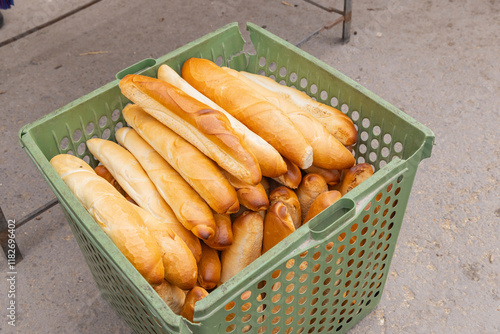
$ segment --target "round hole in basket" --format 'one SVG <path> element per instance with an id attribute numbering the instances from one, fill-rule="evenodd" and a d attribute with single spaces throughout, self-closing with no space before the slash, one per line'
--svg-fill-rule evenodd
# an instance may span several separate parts
<path id="1" fill-rule="evenodd" d="M 316 94 L 318 92 L 318 88 L 316 84 L 312 84 L 310 88 L 311 95 L 312 94 Z"/>
<path id="2" fill-rule="evenodd" d="M 106 128 L 103 132 L 102 135 L 102 139 L 109 139 L 111 134 L 111 133 L 110 129 Z"/>
<path id="3" fill-rule="evenodd" d="M 290 81 L 292 82 L 296 82 L 298 78 L 297 74 L 294 72 L 293 71 L 290 75 Z"/>
<path id="4" fill-rule="evenodd" d="M 307 87 L 307 83 L 308 83 L 306 78 L 302 78 L 300 81 L 300 87 L 304 88 Z"/>
<path id="5" fill-rule="evenodd" d="M 83 155 L 83 154 L 85 151 L 86 147 L 85 142 L 84 144 L 83 142 L 79 144 L 77 148 L 77 153 L 79 156 Z"/>
<path id="6" fill-rule="evenodd" d="M 86 132 L 88 135 L 92 134 L 92 133 L 94 130 L 94 124 L 93 122 L 89 122 L 86 127 Z"/>
<path id="7" fill-rule="evenodd" d="M 215 59 L 215 63 L 219 66 L 222 66 L 223 62 L 223 58 L 222 56 L 218 56 L 216 60 Z"/>
<path id="8" fill-rule="evenodd" d="M 249 331 L 253 328 L 252 327 L 251 325 L 247 325 L 242 328 L 242 333 L 246 333 L 251 332 Z"/>
<path id="9" fill-rule="evenodd" d="M 276 71 L 277 67 L 276 63 L 275 62 L 271 62 L 269 66 L 269 70 L 272 72 Z"/>
<path id="10" fill-rule="evenodd" d="M 345 114 L 347 114 L 349 110 L 349 106 L 348 105 L 344 103 L 344 104 L 341 105 L 341 111 Z M 353 113 L 356 112 L 358 111 L 353 111 Z"/>
<path id="11" fill-rule="evenodd" d="M 285 77 L 287 73 L 287 69 L 285 67 L 281 67 L 279 71 L 279 73 L 281 77 Z"/>
<path id="12" fill-rule="evenodd" d="M 320 96 L 321 100 L 326 101 L 328 98 L 328 94 L 324 89 L 322 92 L 321 90 Z"/>

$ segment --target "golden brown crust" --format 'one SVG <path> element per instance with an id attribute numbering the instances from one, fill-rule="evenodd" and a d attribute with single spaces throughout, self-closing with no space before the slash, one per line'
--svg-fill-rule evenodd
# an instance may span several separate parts
<path id="1" fill-rule="evenodd" d="M 232 224 L 229 214 L 222 214 L 214 213 L 214 217 L 216 224 L 216 230 L 214 236 L 204 241 L 207 245 L 214 249 L 221 251 L 225 249 L 230 246 L 233 242 Z"/>
<path id="2" fill-rule="evenodd" d="M 288 158 L 299 166 L 306 168 L 312 164 L 312 148 L 287 115 L 266 100 L 241 80 L 232 76 L 212 62 L 205 59 L 191 58 L 186 61 L 182 68 L 182 77 L 194 87 L 227 111 L 279 151 L 281 155 Z"/>
<path id="3" fill-rule="evenodd" d="M 184 305 L 186 296 L 183 290 L 176 286 L 165 281 L 160 285 L 153 287 L 160 297 L 175 314 L 180 315 L 183 305 Z"/>
<path id="4" fill-rule="evenodd" d="M 239 211 L 239 205 L 236 192 L 224 176 L 216 164 L 197 149 L 136 105 L 128 105 L 122 112 L 127 123 L 133 127 L 141 137 L 145 140 L 178 172 L 208 204 L 213 210 L 219 213 L 233 213 Z"/>
<path id="5" fill-rule="evenodd" d="M 208 290 L 212 289 L 216 287 L 220 280 L 221 270 L 221 265 L 219 256 L 218 251 L 202 243 L 202 256 L 198 264 L 198 284 L 202 287 Z"/>
<path id="6" fill-rule="evenodd" d="M 250 211 L 244 211 L 233 223 L 233 244 L 221 253 L 221 262 L 222 266 L 221 277 L 221 284 L 227 281 L 251 263 L 261 255 L 263 235 L 263 218 L 259 213 Z"/>
<path id="7" fill-rule="evenodd" d="M 265 217 L 264 224 L 264 231 L 262 253 L 266 252 L 277 244 L 282 240 L 295 231 L 294 224 L 286 206 L 282 202 L 278 201 L 271 205 Z"/>
<path id="8" fill-rule="evenodd" d="M 183 307 L 181 312 L 181 316 L 192 322 L 193 322 L 195 303 L 200 300 L 204 298 L 209 294 L 204 288 L 197 286 L 196 286 L 188 292 L 186 296 L 185 303 Z"/>
<path id="9" fill-rule="evenodd" d="M 276 177 L 286 172 L 286 165 L 278 151 L 263 139 L 249 129 L 242 123 L 214 102 L 202 94 L 193 87 L 171 68 L 164 64 L 159 67 L 158 72 L 158 79 L 165 81 L 180 89 L 194 98 L 210 107 L 223 113 L 228 119 L 232 127 L 246 145 L 248 149 L 257 159 L 263 176 L 272 177 Z"/>
<path id="10" fill-rule="evenodd" d="M 306 215 L 313 201 L 322 193 L 328 191 L 328 186 L 324 178 L 317 174 L 312 173 L 305 175 L 297 191 L 297 196 L 299 200 L 301 207 L 301 211 L 302 221 L 304 221 Z"/>
<path id="11" fill-rule="evenodd" d="M 333 190 L 334 191 L 329 191 L 322 193 L 313 201 L 305 218 L 303 224 L 307 223 L 310 220 L 342 197 L 342 195 L 339 191 Z"/>
<path id="12" fill-rule="evenodd" d="M 330 187 L 337 184 L 340 182 L 340 174 L 339 170 L 331 169 L 326 169 L 319 167 L 313 165 L 304 171 L 307 173 L 314 173 L 322 176 Z"/>
<path id="13" fill-rule="evenodd" d="M 236 189 L 239 203 L 249 209 L 253 211 L 259 211 L 266 210 L 269 206 L 269 201 L 265 190 L 261 183 L 257 185 L 251 185 L 243 182 L 232 175 L 228 173 L 223 171 L 224 174 L 233 187 Z"/>
<path id="14" fill-rule="evenodd" d="M 305 93 L 293 88 L 281 85 L 270 78 L 263 76 L 242 72 L 245 75 L 249 78 L 258 82 L 268 89 L 281 95 L 282 97 L 295 104 L 310 114 L 323 124 L 327 130 L 339 140 L 344 146 L 353 145 L 357 140 L 357 132 L 351 119 L 346 115 L 337 109 L 316 101 L 315 101 Z"/>
<path id="15" fill-rule="evenodd" d="M 299 200 L 295 192 L 290 189 L 286 187 L 281 186 L 273 190 L 269 196 L 271 207 L 274 203 L 279 202 L 283 203 L 287 208 L 288 212 L 292 219 L 295 230 L 300 227 L 302 223 L 301 209 Z"/>
<path id="16" fill-rule="evenodd" d="M 164 269 L 160 247 L 147 228 L 132 204 L 125 199 L 115 188 L 104 179 L 96 174 L 89 165 L 79 158 L 66 154 L 61 154 L 52 158 L 50 162 L 52 166 L 72 192 L 117 247 L 147 281 L 153 286 L 161 284 L 164 279 Z"/>
<path id="17" fill-rule="evenodd" d="M 127 75 L 119 82 L 122 93 L 149 113 L 193 145 L 216 162 L 222 168 L 246 182 L 252 184 L 258 184 L 262 176 L 258 162 L 254 155 L 250 153 L 238 134 L 233 130 L 228 119 L 222 112 L 212 109 L 169 83 L 150 77 L 138 75 Z"/>
<path id="18" fill-rule="evenodd" d="M 293 163 L 289 160 L 285 158 L 284 160 L 285 160 L 287 167 L 287 172 L 284 174 L 278 177 L 272 179 L 274 180 L 281 184 L 293 189 L 296 189 L 299 185 L 302 179 L 302 175 L 301 171 L 298 166 Z"/>
<path id="19" fill-rule="evenodd" d="M 113 177 L 107 168 L 103 165 L 97 165 L 94 170 L 96 174 L 102 177 L 117 189 L 120 194 L 127 198 L 128 196 L 126 193 L 119 184 Z"/>
<path id="20" fill-rule="evenodd" d="M 373 169 L 371 165 L 367 163 L 361 163 L 347 170 L 343 170 L 342 181 L 339 188 L 339 190 L 343 196 L 344 195 L 356 187 L 367 179 L 374 174 Z"/>

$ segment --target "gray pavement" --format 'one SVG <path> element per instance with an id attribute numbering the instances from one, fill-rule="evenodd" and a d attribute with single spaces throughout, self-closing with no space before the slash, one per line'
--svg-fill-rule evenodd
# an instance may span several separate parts
<path id="1" fill-rule="evenodd" d="M 500 333 L 500 255 L 499 251 L 500 221 L 500 118 L 498 110 L 500 103 L 500 2 L 492 0 L 410 1 L 354 0 L 351 43 L 344 45 L 340 42 L 341 27 L 322 32 L 303 45 L 303 49 L 346 74 L 432 129 L 437 136 L 432 158 L 420 165 L 381 302 L 375 310 L 352 329 L 351 333 Z M 17 133 L 20 127 L 39 118 L 112 80 L 116 72 L 144 58 L 156 58 L 230 22 L 254 22 L 295 44 L 336 17 L 302 1 L 286 1 L 295 8 L 279 1 L 208 1 L 202 5 L 194 1 L 129 1 L 107 0 L 98 3 L 42 30 L 0 48 L 0 204 L 8 219 L 17 219 L 53 198 L 51 191 L 18 144 Z M 25 258 L 18 266 L 17 298 L 18 308 L 16 328 L 9 326 L 4 314 L 7 302 L 7 281 L 0 274 L 0 333 L 128 333 L 132 332 L 102 298 L 60 208 L 56 207 L 17 230 L 16 238 Z M 0 30 L 0 42 L 29 28 L 19 20 L 36 15 L 34 11 L 45 6 L 55 9 L 44 20 L 48 20 L 82 4 L 75 1 L 38 1 L 18 12 L 4 11 L 6 26 Z M 6 261 L 0 261 L 0 273 L 7 273 Z M 341 6 L 341 1 L 322 2 Z M 93 51 L 106 52 L 93 55 L 83 55 Z"/>

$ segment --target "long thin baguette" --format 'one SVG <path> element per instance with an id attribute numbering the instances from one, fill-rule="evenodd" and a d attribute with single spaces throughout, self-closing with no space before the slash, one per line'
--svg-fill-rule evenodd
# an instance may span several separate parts
<path id="1" fill-rule="evenodd" d="M 261 75 L 257 75 L 245 72 L 240 72 L 244 75 L 270 90 L 279 94 L 284 98 L 294 103 L 302 109 L 309 113 L 324 125 L 328 131 L 338 139 L 345 146 L 353 145 L 357 140 L 357 131 L 351 119 L 339 110 L 314 100 L 306 94 L 296 89 L 282 85 L 278 83 L 270 78 Z"/>
<path id="2" fill-rule="evenodd" d="M 88 164 L 76 157 L 66 154 L 60 154 L 52 158 L 50 162 L 52 166 L 83 206 L 90 214 L 117 247 L 147 281 L 152 285 L 160 285 L 164 280 L 164 269 L 160 247 L 147 228 L 142 219 L 135 209 L 133 204 L 129 202 L 109 183 L 103 178 L 97 175 Z"/>
<path id="3" fill-rule="evenodd" d="M 288 158 L 303 169 L 312 165 L 312 148 L 301 133 L 286 114 L 241 80 L 232 76 L 211 61 L 205 59 L 191 58 L 186 61 L 182 68 L 182 77 L 199 91 L 215 102 L 278 150 L 281 155 Z"/>
<path id="4" fill-rule="evenodd" d="M 302 175 L 301 171 L 298 166 L 293 163 L 287 159 L 285 157 L 285 161 L 287 166 L 287 172 L 279 177 L 273 178 L 275 181 L 290 188 L 295 189 L 298 187 L 302 179 Z"/>
<path id="5" fill-rule="evenodd" d="M 116 132 L 116 138 L 119 143 L 131 152 L 141 165 L 163 198 L 173 210 L 176 216 L 183 225 L 190 230 L 197 236 L 206 235 L 204 230 L 207 229 L 206 221 L 213 221 L 215 223 L 211 209 L 193 188 L 143 139 L 133 129 L 124 127 L 120 129 Z"/>
<path id="6" fill-rule="evenodd" d="M 127 105 L 122 112 L 127 123 L 134 128 L 141 137 L 147 142 L 175 169 L 208 204 L 212 209 L 218 213 L 224 214 L 238 212 L 239 206 L 236 191 L 230 184 L 216 164 L 196 148 L 136 105 Z"/>
<path id="7" fill-rule="evenodd" d="M 294 124 L 304 136 L 313 149 L 313 164 L 319 167 L 330 169 L 343 169 L 352 167 L 355 163 L 354 157 L 339 140 L 334 137 L 319 121 L 310 114 L 300 108 L 295 104 L 286 100 L 278 94 L 264 87 L 258 82 L 251 80 L 246 76 L 239 72 L 228 68 L 222 68 L 228 73 L 242 80 L 261 95 L 268 101 L 287 114 Z"/>
<path id="8" fill-rule="evenodd" d="M 127 75 L 121 80 L 119 85 L 123 94 L 150 114 L 193 145 L 223 168 L 243 181 L 252 184 L 258 184 L 262 176 L 258 162 L 254 155 L 249 152 L 239 136 L 233 129 L 227 117 L 219 111 L 213 109 L 197 100 L 176 87 L 164 81 L 142 75 Z"/>
<path id="9" fill-rule="evenodd" d="M 259 211 L 266 210 L 269 206 L 269 201 L 266 193 L 264 188 L 261 183 L 255 185 L 251 185 L 243 182 L 227 172 L 223 171 L 224 174 L 233 187 L 235 187 L 238 196 L 238 200 L 240 204 L 253 211 Z"/>
<path id="10" fill-rule="evenodd" d="M 204 241 L 204 243 L 214 249 L 221 251 L 229 247 L 233 242 L 233 238 L 231 218 L 228 214 L 222 214 L 214 213 L 214 216 L 216 224 L 216 228 L 215 235 L 211 237 Z"/>
<path id="11" fill-rule="evenodd" d="M 213 109 L 221 112 L 226 116 L 234 130 L 242 139 L 251 153 L 257 158 L 263 176 L 272 177 L 276 177 L 286 172 L 286 165 L 278 151 L 263 139 L 249 129 L 242 123 L 214 102 L 202 94 L 193 87 L 171 68 L 166 65 L 161 65 L 158 70 L 158 79 L 165 81 L 182 90 L 189 95 Z"/>
<path id="12" fill-rule="evenodd" d="M 94 138 L 87 141 L 87 145 L 90 151 L 102 164 L 106 166 L 113 176 L 127 193 L 142 207 L 147 206 L 150 202 L 152 196 L 155 200 L 163 199 L 159 194 L 156 187 L 135 157 L 127 150 L 114 142 L 97 138 Z M 199 216 L 195 211 L 192 218 L 187 219 L 180 214 L 178 218 L 183 225 L 201 239 L 206 239 L 215 234 L 215 222 L 212 215 L 206 216 Z M 189 212 L 181 212 L 186 215 Z"/>

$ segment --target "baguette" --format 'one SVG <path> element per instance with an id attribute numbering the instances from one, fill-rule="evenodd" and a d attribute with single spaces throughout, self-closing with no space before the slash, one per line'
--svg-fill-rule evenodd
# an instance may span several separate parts
<path id="1" fill-rule="evenodd" d="M 339 170 L 331 169 L 326 169 L 319 167 L 313 165 L 304 171 L 308 174 L 310 173 L 314 173 L 322 176 L 330 187 L 337 184 L 340 182 L 340 174 Z"/>
<path id="2" fill-rule="evenodd" d="M 313 164 L 319 167 L 330 169 L 343 169 L 352 167 L 355 163 L 354 157 L 339 140 L 334 137 L 318 120 L 311 115 L 294 104 L 288 101 L 276 93 L 266 88 L 239 72 L 228 68 L 222 68 L 228 73 L 244 81 L 250 87 L 260 94 L 268 101 L 287 114 L 291 120 L 303 135 L 313 149 Z"/>
<path id="3" fill-rule="evenodd" d="M 259 164 L 263 176 L 272 177 L 276 177 L 286 172 L 286 165 L 278 151 L 263 139 L 249 129 L 242 123 L 207 97 L 202 94 L 193 87 L 171 68 L 164 64 L 159 67 L 158 72 L 158 79 L 165 81 L 182 90 L 189 95 L 213 109 L 221 112 L 226 116 L 235 132 L 240 136 L 242 140 L 246 145 L 248 149 L 256 158 Z"/>
<path id="4" fill-rule="evenodd" d="M 295 231 L 294 223 L 286 207 L 282 202 L 278 201 L 271 205 L 265 217 L 264 222 L 264 227 L 262 253 L 266 252 L 277 244 L 282 240 Z"/>
<path id="5" fill-rule="evenodd" d="M 154 286 L 161 284 L 164 280 L 164 269 L 160 247 L 147 228 L 132 204 L 127 201 L 115 188 L 104 179 L 96 174 L 89 165 L 82 160 L 69 154 L 60 154 L 52 158 L 50 162 L 52 166 L 72 192 L 116 246 L 146 280 L 150 284 Z"/>
<path id="6" fill-rule="evenodd" d="M 100 162 L 104 164 L 126 192 L 142 207 L 149 211 L 147 207 L 151 202 L 151 197 L 155 201 L 163 200 L 152 181 L 134 156 L 124 148 L 114 142 L 97 138 L 94 138 L 87 141 L 87 145 L 90 151 Z M 199 238 L 206 239 L 215 234 L 215 222 L 212 215 L 198 215 L 195 210 L 193 214 L 187 210 L 183 210 L 181 215 L 176 216 L 183 225 Z M 187 220 L 185 216 L 188 213 L 192 214 Z"/>
<path id="7" fill-rule="evenodd" d="M 345 146 L 356 144 L 358 134 L 351 119 L 339 110 L 316 101 L 306 94 L 296 89 L 281 85 L 270 78 L 245 72 L 242 72 L 246 77 L 258 83 L 264 87 L 274 92 L 279 94 L 284 98 L 293 103 L 310 114 L 323 124 L 327 130 L 339 140 Z"/>
<path id="8" fill-rule="evenodd" d="M 184 290 L 193 288 L 197 281 L 198 270 L 196 261 L 192 253 L 184 241 L 167 226 L 157 219 L 151 214 L 142 208 L 135 206 L 136 211 L 138 212 L 151 234 L 156 240 L 162 251 L 162 256 L 165 272 L 164 276 L 165 280 Z"/>
<path id="9" fill-rule="evenodd" d="M 186 61 L 182 68 L 182 77 L 196 89 L 208 97 L 244 124 L 252 131 L 261 137 L 274 147 L 282 156 L 286 157 L 303 169 L 312 165 L 312 148 L 301 133 L 287 115 L 246 84 L 241 79 L 233 77 L 214 63 L 206 59 L 192 58 Z"/>
<path id="10" fill-rule="evenodd" d="M 186 296 L 183 290 L 176 286 L 171 284 L 164 280 L 160 285 L 153 287 L 160 297 L 175 314 L 180 315 L 183 305 L 184 305 Z"/>
<path id="11" fill-rule="evenodd" d="M 208 292 L 203 288 L 198 286 L 196 286 L 187 293 L 186 297 L 185 302 L 181 311 L 181 316 L 192 322 L 193 322 L 195 303 L 200 300 L 208 296 Z"/>
<path id="12" fill-rule="evenodd" d="M 303 224 L 307 223 L 310 220 L 342 197 L 342 195 L 339 191 L 333 190 L 331 191 L 323 192 L 314 200 L 310 207 L 304 220 Z"/>
<path id="13" fill-rule="evenodd" d="M 121 80 L 119 85 L 123 94 L 158 120 L 189 142 L 214 161 L 221 167 L 245 182 L 254 185 L 259 183 L 262 177 L 260 168 L 257 160 L 253 154 L 249 152 L 239 136 L 233 129 L 227 117 L 219 111 L 212 109 L 169 83 L 150 77 L 132 74 L 126 76 Z"/>
<path id="14" fill-rule="evenodd" d="M 302 179 L 302 175 L 301 171 L 297 165 L 296 165 L 287 159 L 285 157 L 285 161 L 287 166 L 287 172 L 279 177 L 273 178 L 275 181 L 290 188 L 295 189 L 298 187 Z"/>
<path id="15" fill-rule="evenodd" d="M 311 205 L 316 198 L 322 193 L 328 191 L 328 186 L 324 178 L 317 174 L 312 173 L 306 175 L 303 179 L 297 191 L 297 196 L 300 203 L 301 209 L 301 214 L 302 220 L 303 222 Z"/>
<path id="16" fill-rule="evenodd" d="M 215 234 L 215 223 L 211 209 L 192 187 L 144 140 L 133 129 L 124 127 L 118 130 L 115 135 L 118 142 L 132 153 L 142 166 L 162 197 L 172 209 L 177 218 L 186 228 L 190 230 L 197 236 L 205 240 L 208 232 L 208 226 L 207 222 L 213 222 L 213 229 Z"/>
<path id="17" fill-rule="evenodd" d="M 230 246 L 233 242 L 233 238 L 232 227 L 230 216 L 226 214 L 222 214 L 214 213 L 214 217 L 216 225 L 215 235 L 211 237 L 204 241 L 204 243 L 212 248 L 220 251 L 225 249 Z"/>
<path id="18" fill-rule="evenodd" d="M 218 252 L 210 247 L 202 243 L 202 256 L 198 264 L 198 284 L 205 289 L 209 290 L 215 288 L 220 280 L 221 269 L 221 265 Z"/>
<path id="19" fill-rule="evenodd" d="M 347 170 L 343 170 L 342 181 L 339 188 L 340 194 L 344 195 L 356 187 L 367 179 L 374 174 L 373 169 L 371 165 L 367 163 L 361 163 Z"/>
<path id="20" fill-rule="evenodd" d="M 128 196 L 121 186 L 119 184 L 113 177 L 107 168 L 103 165 L 97 165 L 94 170 L 96 174 L 102 177 L 117 189 L 119 193 L 123 195 L 124 197 L 128 197 Z"/>
<path id="21" fill-rule="evenodd" d="M 135 129 L 140 136 L 144 139 L 175 169 L 208 204 L 215 211 L 222 214 L 238 212 L 239 208 L 236 191 L 224 176 L 216 164 L 197 149 L 136 105 L 128 105 L 122 112 L 127 123 Z"/>
<path id="22" fill-rule="evenodd" d="M 235 189 L 237 193 L 239 203 L 244 206 L 253 211 L 259 211 L 266 210 L 269 206 L 269 201 L 265 190 L 262 184 L 260 183 L 254 186 L 243 182 L 227 172 L 223 171 L 223 173 L 231 184 Z"/>
<path id="23" fill-rule="evenodd" d="M 233 235 L 234 237 L 232 245 L 221 253 L 221 263 L 222 267 L 220 284 L 227 281 L 251 263 L 261 255 L 263 236 L 263 218 L 259 213 L 250 211 L 244 211 L 233 223 Z"/>
<path id="24" fill-rule="evenodd" d="M 282 204 L 286 206 L 288 212 L 293 222 L 294 228 L 297 229 L 301 226 L 302 222 L 301 208 L 300 203 L 297 196 L 295 192 L 286 187 L 280 186 L 282 187 L 275 188 L 271 193 L 269 197 L 271 206 L 277 202 L 281 202 Z"/>

